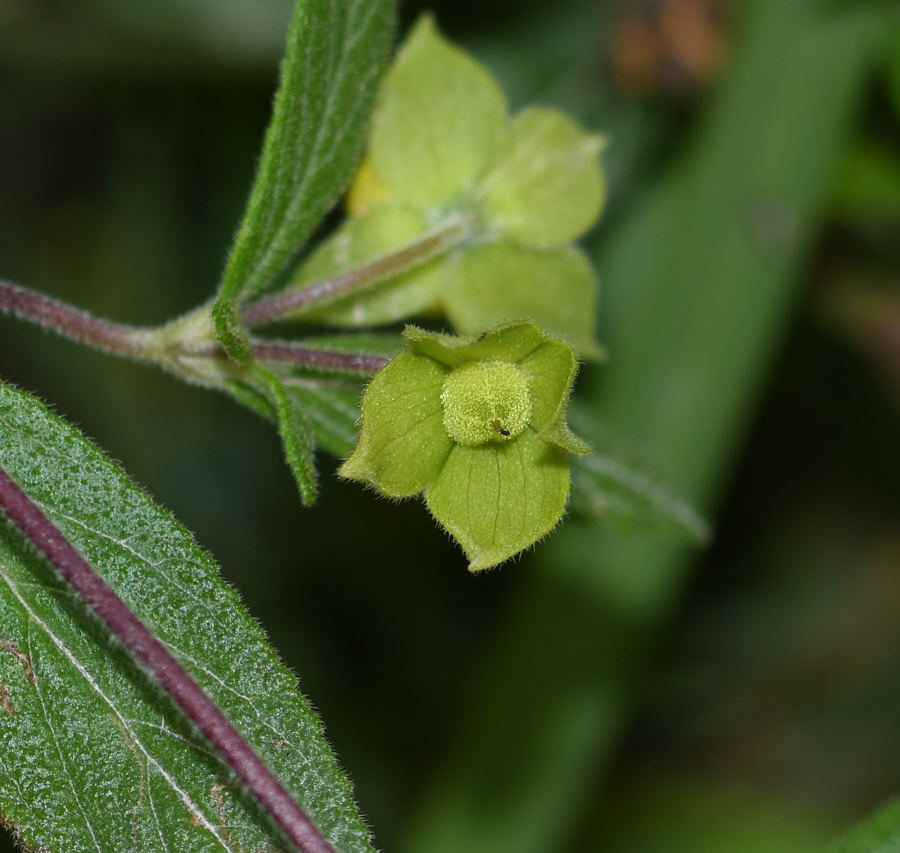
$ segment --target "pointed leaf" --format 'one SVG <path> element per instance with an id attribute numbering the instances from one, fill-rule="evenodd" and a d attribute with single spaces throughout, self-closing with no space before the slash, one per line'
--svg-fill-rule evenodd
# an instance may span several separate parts
<path id="1" fill-rule="evenodd" d="M 285 456 L 294 476 L 302 502 L 306 507 L 314 504 L 318 495 L 318 480 L 314 456 L 315 446 L 312 429 L 302 409 L 296 406 L 286 391 L 281 380 L 275 373 L 256 363 L 253 367 L 253 372 L 267 387 L 276 416 Z"/>
<path id="2" fill-rule="evenodd" d="M 373 117 L 370 144 L 370 156 L 375 175 L 393 199 L 408 202 L 424 209 L 443 205 L 473 188 L 503 132 L 506 121 L 506 100 L 493 78 L 485 68 L 439 34 L 431 17 L 425 16 L 419 20 L 386 76 Z"/>
<path id="3" fill-rule="evenodd" d="M 189 850 L 193 853 L 274 850 L 281 844 L 200 737 L 98 625 L 11 525 L 0 519 L 0 812 L 27 849 L 58 851 Z M 296 678 L 279 660 L 260 627 L 221 578 L 215 564 L 168 512 L 158 506 L 97 448 L 28 395 L 0 383 L 0 463 L 199 682 L 274 771 L 340 853 L 372 853 L 367 828 L 353 807 L 350 787 L 324 741 L 320 723 L 297 690 Z"/>
<path id="4" fill-rule="evenodd" d="M 626 450 L 582 408 L 573 405 L 570 416 L 579 432 L 589 437 L 595 453 L 574 459 L 572 466 L 572 507 L 575 512 L 602 520 L 622 530 L 653 533 L 663 536 L 698 543 L 707 542 L 711 535 L 710 527 L 691 505 L 668 489 L 650 470 L 650 466 L 636 459 L 634 454 Z"/>
<path id="5" fill-rule="evenodd" d="M 352 177 L 366 133 L 370 109 L 390 45 L 393 22 L 393 0 L 347 0 L 338 4 L 329 0 L 298 0 L 288 35 L 286 53 L 281 66 L 281 79 L 254 186 L 225 273 L 221 296 L 240 301 L 271 282 L 299 250 L 326 212 L 334 205 Z"/>
<path id="6" fill-rule="evenodd" d="M 569 476 L 566 458 L 556 446 L 538 440 L 531 431 L 526 431 L 515 440 L 504 444 L 489 443 L 477 447 L 454 445 L 437 481 L 426 493 L 426 504 L 435 518 L 461 545 L 470 561 L 470 570 L 474 572 L 489 568 L 503 562 L 541 539 L 555 527 L 563 515 L 569 491 Z"/>
<path id="7" fill-rule="evenodd" d="M 296 408 L 302 412 L 310 428 L 316 444 L 336 456 L 345 457 L 352 453 L 357 440 L 360 405 L 364 383 L 345 378 L 337 379 L 311 375 L 298 372 L 283 379 L 284 385 Z"/>

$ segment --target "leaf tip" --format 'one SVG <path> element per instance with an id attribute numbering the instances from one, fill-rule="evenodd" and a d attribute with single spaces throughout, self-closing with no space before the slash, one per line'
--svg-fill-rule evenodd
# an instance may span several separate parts
<path id="1" fill-rule="evenodd" d="M 215 327 L 216 338 L 228 354 L 232 358 L 240 364 L 246 364 L 251 360 L 252 350 L 249 340 L 241 327 L 241 317 L 239 309 L 233 300 L 225 297 L 220 297 L 213 306 L 212 315 Z"/>

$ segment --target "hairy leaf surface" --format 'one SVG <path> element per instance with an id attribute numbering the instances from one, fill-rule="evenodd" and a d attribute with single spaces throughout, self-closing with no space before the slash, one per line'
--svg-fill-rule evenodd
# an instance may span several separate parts
<path id="1" fill-rule="evenodd" d="M 80 851 L 272 851 L 283 848 L 270 825 L 180 713 L 138 669 L 9 522 L 0 519 L 0 813 L 28 848 L 73 853 Z M 370 851 L 369 834 L 353 804 L 350 788 L 323 737 L 321 725 L 261 630 L 220 577 L 216 564 L 166 510 L 159 507 L 95 446 L 28 395 L 0 383 L 0 463 L 216 701 L 341 853 Z"/>
<path id="2" fill-rule="evenodd" d="M 239 300 L 266 286 L 284 268 L 346 187 L 356 167 L 366 133 L 371 105 L 389 50 L 393 24 L 394 0 L 298 0 L 288 35 L 286 53 L 281 66 L 281 85 L 276 97 L 272 120 L 266 135 L 257 178 L 226 269 L 221 296 Z"/>

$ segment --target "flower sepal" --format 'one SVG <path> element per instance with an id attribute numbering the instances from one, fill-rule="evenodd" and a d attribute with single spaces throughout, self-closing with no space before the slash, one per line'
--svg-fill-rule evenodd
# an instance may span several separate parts
<path id="1" fill-rule="evenodd" d="M 354 452 L 339 470 L 340 476 L 366 483 L 387 497 L 400 498 L 421 494 L 433 516 L 463 547 L 473 572 L 495 566 L 534 544 L 555 527 L 564 514 L 569 492 L 568 453 L 589 453 L 587 445 L 573 434 L 565 421 L 565 410 L 579 364 L 571 345 L 548 336 L 536 323 L 518 320 L 472 336 L 445 335 L 408 326 L 404 333 L 410 349 L 395 358 L 371 380 L 362 400 L 360 439 Z"/>

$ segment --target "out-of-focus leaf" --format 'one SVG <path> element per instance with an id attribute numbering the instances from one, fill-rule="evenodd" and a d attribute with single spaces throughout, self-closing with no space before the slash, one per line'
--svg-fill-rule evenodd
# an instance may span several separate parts
<path id="1" fill-rule="evenodd" d="M 710 538 L 710 527 L 688 502 L 678 497 L 660 482 L 647 465 L 637 461 L 607 435 L 583 409 L 572 407 L 570 420 L 577 433 L 585 437 L 592 446 L 593 453 L 572 459 L 572 508 L 577 513 L 603 521 L 625 532 L 636 533 L 644 532 L 701 543 Z"/>
<path id="2" fill-rule="evenodd" d="M 651 767 L 611 795 L 603 808 L 598 849 L 627 853 L 643 853 L 663 850 L 669 853 L 820 853 L 834 829 L 834 818 L 780 793 L 765 793 L 735 778 L 707 778 L 689 773 L 676 774 L 659 767 Z"/>
<path id="3" fill-rule="evenodd" d="M 181 714 L 110 639 L 12 525 L 3 520 L 0 529 L 0 812 L 27 848 L 54 851 L 226 851 L 273 850 L 280 844 L 269 825 Z M 353 805 L 350 786 L 324 741 L 320 723 L 260 629 L 220 577 L 216 565 L 167 511 L 157 506 L 102 452 L 28 395 L 0 383 L 0 463 L 199 682 L 276 773 L 340 853 L 371 853 L 368 831 Z"/>
<path id="4" fill-rule="evenodd" d="M 281 80 L 254 187 L 225 271 L 220 298 L 239 301 L 266 286 L 284 269 L 349 183 L 365 138 L 371 105 L 389 49 L 393 20 L 393 0 L 298 0 L 281 69 Z"/>
<path id="5" fill-rule="evenodd" d="M 338 231 L 318 247 L 292 282 L 302 288 L 314 282 L 336 276 L 395 252 L 397 248 L 426 234 L 428 227 L 426 215 L 405 205 L 386 203 L 373 208 L 366 216 L 348 219 Z M 364 291 L 347 295 L 332 302 L 295 311 L 291 316 L 342 326 L 369 326 L 392 322 L 397 318 L 417 314 L 432 306 L 438 300 L 442 283 L 441 266 L 432 262 L 395 275 Z"/>
<path id="6" fill-rule="evenodd" d="M 497 166 L 488 172 L 481 187 L 492 227 L 509 238 L 535 248 L 548 248 L 562 246 L 582 236 L 597 221 L 605 199 L 605 184 L 598 157 L 604 138 L 586 132 L 562 112 L 544 108 L 532 108 L 523 111 L 514 117 L 495 155 Z"/>
<path id="7" fill-rule="evenodd" d="M 449 259 L 445 271 L 446 282 L 444 302 L 448 318 L 461 333 L 473 333 L 511 319 L 526 318 L 535 320 L 549 333 L 563 338 L 585 357 L 599 359 L 605 354 L 595 340 L 594 333 L 599 286 L 592 264 L 580 247 L 568 246 L 543 250 L 530 248 L 503 241 L 483 244 Z"/>
<path id="8" fill-rule="evenodd" d="M 883 807 L 872 816 L 860 823 L 845 836 L 828 847 L 826 853 L 900 853 L 900 800 L 894 800 Z"/>
<path id="9" fill-rule="evenodd" d="M 896 150 L 886 145 L 867 140 L 860 143 L 848 156 L 845 164 L 842 184 L 837 194 L 836 207 L 839 215 L 857 218 L 900 217 L 900 156 Z"/>
<path id="10" fill-rule="evenodd" d="M 741 54 L 687 156 L 635 209 L 606 248 L 601 270 L 608 295 L 606 343 L 611 354 L 592 406 L 611 428 L 661 467 L 690 500 L 708 508 L 722 485 L 760 383 L 797 292 L 800 272 L 829 199 L 851 113 L 859 102 L 875 20 L 855 3 L 837 12 L 828 0 L 768 0 L 758 5 Z M 648 639 L 670 613 L 689 566 L 685 546 L 648 537 L 623 537 L 573 518 L 538 553 L 538 566 L 524 589 L 469 702 L 464 738 L 455 745 L 402 850 L 417 853 L 532 853 L 568 848 L 588 797 L 625 728 Z"/>

